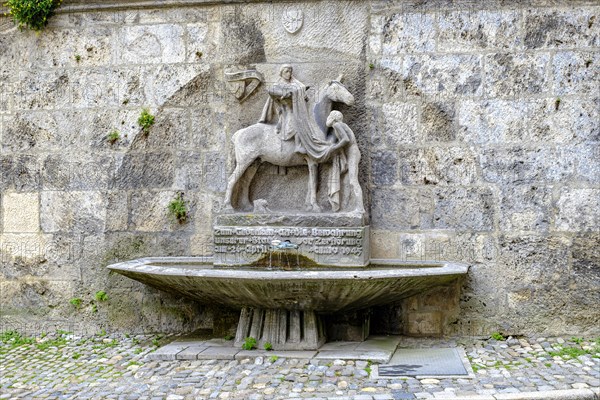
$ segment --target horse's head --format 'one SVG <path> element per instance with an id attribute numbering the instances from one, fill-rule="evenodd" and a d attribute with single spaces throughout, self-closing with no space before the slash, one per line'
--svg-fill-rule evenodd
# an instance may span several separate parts
<path id="1" fill-rule="evenodd" d="M 339 79 L 330 81 L 326 87 L 325 92 L 326 97 L 333 102 L 337 102 L 342 103 L 348 105 L 353 105 L 355 101 L 354 97 L 341 82 L 341 75 Z"/>

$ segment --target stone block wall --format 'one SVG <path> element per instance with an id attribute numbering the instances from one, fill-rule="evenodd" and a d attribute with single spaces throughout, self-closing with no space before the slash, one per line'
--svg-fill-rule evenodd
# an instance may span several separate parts
<path id="1" fill-rule="evenodd" d="M 375 256 L 396 257 L 411 259 L 454 259 L 472 263 L 456 320 L 450 322 L 449 329 L 460 333 L 487 334 L 494 331 L 509 333 L 597 333 L 598 311 L 588 307 L 600 300 L 599 206 L 600 148 L 600 67 L 599 63 L 600 27 L 596 22 L 600 8 L 591 2 L 432 2 L 416 3 L 399 1 L 372 6 L 367 58 L 372 67 L 366 80 L 366 100 L 371 117 L 372 217 L 373 240 Z M 426 314 L 429 326 L 435 323 L 435 316 Z M 418 310 L 422 299 L 409 309 Z"/>
<path id="2" fill-rule="evenodd" d="M 68 324 L 80 330 L 112 329 L 174 332 L 212 326 L 211 310 L 107 273 L 106 264 L 143 256 L 211 255 L 212 222 L 222 205 L 227 176 L 233 169 L 232 133 L 256 121 L 266 98 L 265 86 L 277 79 L 279 65 L 292 62 L 297 77 L 312 88 L 309 94 L 315 99 L 326 82 L 344 73 L 346 86 L 357 97 L 355 106 L 341 108 L 358 139 L 363 155 L 360 178 L 370 207 L 372 256 L 382 258 L 453 260 L 472 264 L 456 313 L 441 323 L 447 333 L 482 335 L 497 331 L 509 334 L 599 334 L 600 310 L 599 196 L 600 189 L 600 7 L 594 1 L 309 1 L 292 3 L 177 1 L 145 2 L 109 0 L 102 3 L 67 1 L 40 35 L 14 29 L 6 19 L 0 19 L 0 312 L 4 328 Z M 267 81 L 243 103 L 237 102 L 223 72 L 254 67 Z M 302 169 L 290 170 L 287 178 L 267 166 L 258 171 L 271 186 L 262 189 L 285 203 L 286 178 L 294 191 L 305 188 Z M 190 205 L 190 221 L 182 225 L 172 221 L 165 208 L 179 192 Z M 281 25 L 281 15 L 292 8 L 304 11 L 304 25 L 296 34 L 288 34 Z M 433 313 L 439 293 L 416 300 L 412 314 Z M 156 124 L 145 134 L 136 123 L 143 107 L 156 116 Z M 100 289 L 109 294 L 106 303 L 94 299 Z M 117 129 L 121 138 L 112 144 L 106 136 Z M 83 300 L 79 309 L 69 302 L 76 297 Z"/>

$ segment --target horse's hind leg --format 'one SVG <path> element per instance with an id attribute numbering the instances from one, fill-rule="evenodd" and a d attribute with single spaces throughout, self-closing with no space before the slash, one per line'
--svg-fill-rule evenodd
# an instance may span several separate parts
<path id="1" fill-rule="evenodd" d="M 255 161 L 249 165 L 239 183 L 241 186 L 240 188 L 239 203 L 240 208 L 246 208 L 251 206 L 249 195 L 249 189 L 252 181 L 258 170 L 260 163 Z"/>
<path id="2" fill-rule="evenodd" d="M 236 185 L 243 175 L 246 170 L 254 161 L 254 159 L 248 159 L 246 160 L 237 160 L 235 169 L 228 179 L 228 183 L 226 191 L 224 206 L 227 209 L 232 209 L 232 198 L 234 194 L 234 190 Z"/>
<path id="3" fill-rule="evenodd" d="M 317 194 L 318 172 L 318 164 L 314 161 L 307 159 L 307 161 L 309 172 L 308 187 L 307 202 L 307 206 L 310 211 L 317 212 L 322 212 L 321 208 L 317 202 Z"/>

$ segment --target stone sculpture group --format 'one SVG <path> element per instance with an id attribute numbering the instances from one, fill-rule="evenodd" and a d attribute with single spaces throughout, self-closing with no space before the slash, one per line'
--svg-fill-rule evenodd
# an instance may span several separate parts
<path id="1" fill-rule="evenodd" d="M 279 81 L 267 89 L 269 95 L 258 123 L 237 131 L 232 138 L 235 150 L 236 166 L 228 181 L 225 202 L 227 208 L 233 208 L 234 199 L 237 199 L 236 209 L 250 208 L 249 187 L 259 167 L 258 160 L 278 166 L 286 167 L 307 165 L 309 173 L 308 187 L 306 199 L 307 208 L 315 213 L 323 211 L 317 201 L 318 165 L 325 163 L 330 163 L 328 182 L 328 198 L 333 212 L 340 211 L 342 190 L 348 190 L 348 194 L 351 198 L 351 212 L 364 213 L 362 190 L 358 181 L 358 165 L 361 157 L 353 131 L 344 123 L 342 113 L 333 109 L 333 103 L 354 104 L 354 97 L 341 82 L 342 76 L 328 83 L 310 113 L 308 104 L 307 87 L 293 76 L 293 66 L 285 64 L 281 67 Z M 255 205 L 254 212 L 260 212 L 267 207 L 259 200 L 260 208 Z M 343 175 L 348 173 L 347 188 L 341 185 Z"/>

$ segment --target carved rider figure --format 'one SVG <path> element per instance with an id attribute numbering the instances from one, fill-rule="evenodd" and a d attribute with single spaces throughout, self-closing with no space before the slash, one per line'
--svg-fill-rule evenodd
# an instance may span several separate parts
<path id="1" fill-rule="evenodd" d="M 280 78 L 277 83 L 268 89 L 269 97 L 265 105 L 259 122 L 266 123 L 271 122 L 277 111 L 279 118 L 277 124 L 277 130 L 283 140 L 295 139 L 296 152 L 306 155 L 317 162 L 324 162 L 328 157 L 330 150 L 331 144 L 321 138 L 323 134 L 310 115 L 307 104 L 306 86 L 301 82 L 293 77 L 293 67 L 287 63 L 280 68 Z"/>

